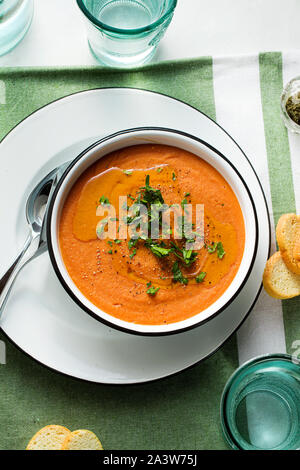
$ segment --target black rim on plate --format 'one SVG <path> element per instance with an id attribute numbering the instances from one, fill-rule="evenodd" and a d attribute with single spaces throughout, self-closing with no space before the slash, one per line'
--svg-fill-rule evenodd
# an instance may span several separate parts
<path id="1" fill-rule="evenodd" d="M 48 249 L 51 261 L 57 277 L 68 294 L 77 304 L 81 308 L 92 317 L 108 326 L 127 333 L 142 336 L 167 336 L 184 332 L 197 327 L 213 319 L 227 308 L 236 298 L 247 281 L 252 271 L 253 265 L 256 258 L 258 243 L 258 221 L 256 209 L 251 193 L 244 179 L 230 161 L 222 153 L 206 142 L 201 139 L 184 132 L 168 128 L 158 127 L 140 127 L 120 131 L 105 137 L 95 142 L 77 156 L 70 164 L 57 184 L 49 205 L 47 220 L 47 235 Z M 168 133 L 186 137 L 205 146 L 214 152 L 221 158 L 226 161 L 235 172 L 246 190 L 252 206 L 255 220 L 255 241 L 254 248 L 249 268 L 243 280 L 231 298 L 218 310 L 207 318 L 186 327 L 179 328 L 175 330 L 162 332 L 140 332 L 134 329 L 118 326 L 112 320 L 111 322 L 102 318 L 100 308 L 98 315 L 81 302 L 77 296 L 67 283 L 58 266 L 54 252 L 51 230 L 53 209 L 61 187 L 67 175 L 72 169 L 86 154 L 100 145 L 111 140 L 116 137 L 147 131 L 156 131 Z"/>
<path id="2" fill-rule="evenodd" d="M 105 87 L 101 88 L 97 88 L 75 92 L 50 102 L 31 113 L 18 123 L 1 139 L 0 144 L 20 125 L 40 111 L 49 106 L 65 99 L 71 97 L 85 93 L 90 93 L 102 90 L 127 90 L 159 95 L 184 105 L 203 115 L 224 133 L 235 145 L 240 151 L 248 163 L 254 174 L 261 191 L 264 200 L 268 225 L 268 256 L 270 255 L 271 247 L 271 231 L 270 216 L 265 194 L 262 185 L 252 164 L 245 153 L 229 133 L 219 124 L 207 115 L 195 107 L 177 98 L 171 97 L 163 93 L 140 88 L 126 87 Z M 110 383 L 90 380 L 83 378 L 77 377 L 71 374 L 61 371 L 42 362 L 23 349 L 0 327 L 2 333 L 18 350 L 42 366 L 63 376 L 83 382 L 108 386 L 127 386 L 142 385 L 146 383 L 151 383 L 169 378 L 175 376 L 196 366 L 212 356 L 234 335 L 247 319 L 256 303 L 262 289 L 262 282 L 250 307 L 236 328 L 212 351 L 205 356 L 194 363 L 180 370 L 161 377 L 151 379 L 144 381 L 140 381 L 128 383 Z"/>

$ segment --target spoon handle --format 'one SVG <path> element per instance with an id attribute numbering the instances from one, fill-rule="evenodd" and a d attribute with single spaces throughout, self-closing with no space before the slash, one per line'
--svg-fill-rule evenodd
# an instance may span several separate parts
<path id="1" fill-rule="evenodd" d="M 18 275 L 21 270 L 31 258 L 35 255 L 39 245 L 39 235 L 34 236 L 31 232 L 26 240 L 22 250 L 16 258 L 10 267 L 3 276 L 0 280 L 0 320 L 2 315 L 3 310 L 6 303 L 11 289 Z"/>

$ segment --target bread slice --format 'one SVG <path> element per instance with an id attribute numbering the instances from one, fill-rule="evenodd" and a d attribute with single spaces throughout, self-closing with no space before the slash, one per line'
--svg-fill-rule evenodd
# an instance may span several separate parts
<path id="1" fill-rule="evenodd" d="M 300 295 L 300 275 L 295 274 L 290 271 L 287 267 L 282 257 L 280 252 L 276 252 L 267 262 L 263 276 L 263 284 L 265 289 L 269 295 L 275 298 L 282 299 L 286 299 L 294 297 Z"/>
<path id="2" fill-rule="evenodd" d="M 88 430 L 77 430 L 69 434 L 66 438 L 61 446 L 61 450 L 103 450 L 101 443 L 97 437 L 94 433 Z"/>
<path id="3" fill-rule="evenodd" d="M 62 426 L 56 425 L 48 425 L 36 433 L 32 438 L 28 444 L 26 450 L 61 450 L 62 443 L 64 442 L 67 436 L 71 434 L 70 430 Z"/>
<path id="4" fill-rule="evenodd" d="M 276 236 L 279 248 L 281 252 L 284 261 L 289 269 L 294 273 L 300 275 L 300 217 L 295 214 L 286 214 L 281 216 L 278 222 L 276 230 Z"/>

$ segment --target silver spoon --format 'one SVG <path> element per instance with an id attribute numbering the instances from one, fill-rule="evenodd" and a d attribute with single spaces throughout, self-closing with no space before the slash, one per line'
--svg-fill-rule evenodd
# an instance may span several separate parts
<path id="1" fill-rule="evenodd" d="M 27 263 L 47 250 L 46 227 L 45 223 L 48 206 L 55 188 L 60 178 L 70 162 L 67 162 L 53 170 L 40 181 L 30 194 L 27 200 L 26 207 L 26 217 L 29 228 L 29 233 L 22 250 L 9 268 L 0 280 L 0 319 L 9 295 L 13 285 L 20 271 Z"/>

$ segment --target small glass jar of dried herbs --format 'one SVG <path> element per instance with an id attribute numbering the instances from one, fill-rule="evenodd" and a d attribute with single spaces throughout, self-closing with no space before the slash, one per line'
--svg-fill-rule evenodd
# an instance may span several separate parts
<path id="1" fill-rule="evenodd" d="M 282 117 L 285 124 L 288 129 L 293 132 L 300 134 L 300 75 L 291 80 L 285 87 L 282 94 L 281 99 L 281 105 Z"/>

